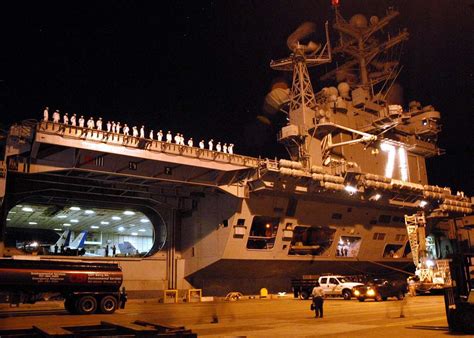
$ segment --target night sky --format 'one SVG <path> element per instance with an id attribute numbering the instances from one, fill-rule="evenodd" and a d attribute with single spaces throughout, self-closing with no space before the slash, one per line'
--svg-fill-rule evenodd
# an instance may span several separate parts
<path id="1" fill-rule="evenodd" d="M 184 133 L 186 138 L 219 140 L 236 144 L 235 152 L 247 155 L 271 157 L 285 155 L 283 148 L 274 142 L 275 131 L 258 125 L 256 116 L 262 113 L 263 100 L 273 80 L 282 74 L 268 68 L 270 60 L 288 56 L 286 39 L 302 21 L 314 21 L 321 30 L 316 36 L 322 38 L 324 21 L 334 19 L 329 0 L 281 1 L 279 0 L 230 1 L 80 1 L 62 1 L 10 2 L 3 4 L 0 16 L 1 36 L 0 108 L 2 128 L 24 119 L 41 119 L 44 105 L 61 111 L 137 125 L 143 124 L 149 129 Z M 411 39 L 404 43 L 401 63 L 405 66 L 399 80 L 404 89 L 405 107 L 413 98 L 425 105 L 431 104 L 442 113 L 443 130 L 438 143 L 447 154 L 428 161 L 429 183 L 463 190 L 469 195 L 474 195 L 473 83 L 474 79 L 474 0 L 402 0 L 341 0 L 341 11 L 346 19 L 359 12 L 383 17 L 387 8 L 392 5 L 402 13 L 390 27 L 408 29 Z M 319 83 L 319 76 L 336 65 L 330 64 L 311 71 L 315 91 L 332 83 Z"/>

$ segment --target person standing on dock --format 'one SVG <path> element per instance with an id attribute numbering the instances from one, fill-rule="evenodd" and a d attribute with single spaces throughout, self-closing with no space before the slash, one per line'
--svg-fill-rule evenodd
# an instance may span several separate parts
<path id="1" fill-rule="evenodd" d="M 315 318 L 323 318 L 323 314 L 324 292 L 322 288 L 319 283 L 320 282 L 316 282 L 316 284 L 312 291 L 312 292 L 313 301 L 312 308 L 314 308 L 315 314 Z"/>

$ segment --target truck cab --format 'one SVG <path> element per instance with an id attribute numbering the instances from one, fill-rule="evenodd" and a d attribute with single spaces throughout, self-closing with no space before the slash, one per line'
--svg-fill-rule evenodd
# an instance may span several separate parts
<path id="1" fill-rule="evenodd" d="M 337 276 L 321 276 L 319 279 L 320 286 L 322 287 L 325 294 L 329 296 L 341 296 L 345 299 L 348 300 L 352 298 L 352 291 L 355 286 L 362 285 L 361 283 L 357 283 L 347 280 L 342 276 Z"/>

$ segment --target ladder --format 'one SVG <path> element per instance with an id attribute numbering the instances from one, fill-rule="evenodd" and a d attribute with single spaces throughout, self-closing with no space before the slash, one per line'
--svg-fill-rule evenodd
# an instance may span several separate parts
<path id="1" fill-rule="evenodd" d="M 416 268 L 419 266 L 419 249 L 420 251 L 418 236 L 418 226 L 425 226 L 426 222 L 424 214 L 416 214 L 412 215 L 405 215 L 405 223 L 412 253 L 412 257 Z"/>

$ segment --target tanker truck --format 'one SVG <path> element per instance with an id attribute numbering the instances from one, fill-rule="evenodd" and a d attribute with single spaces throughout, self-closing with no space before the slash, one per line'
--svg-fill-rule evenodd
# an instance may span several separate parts
<path id="1" fill-rule="evenodd" d="M 36 301 L 58 297 L 64 298 L 64 307 L 68 312 L 76 314 L 91 314 L 97 312 L 108 314 L 114 313 L 118 307 L 124 308 L 126 300 L 125 288 L 120 291 L 123 277 L 120 265 L 113 263 L 77 262 L 71 261 L 39 260 L 0 259 L 0 302 L 13 304 L 28 303 L 35 303 Z"/>

